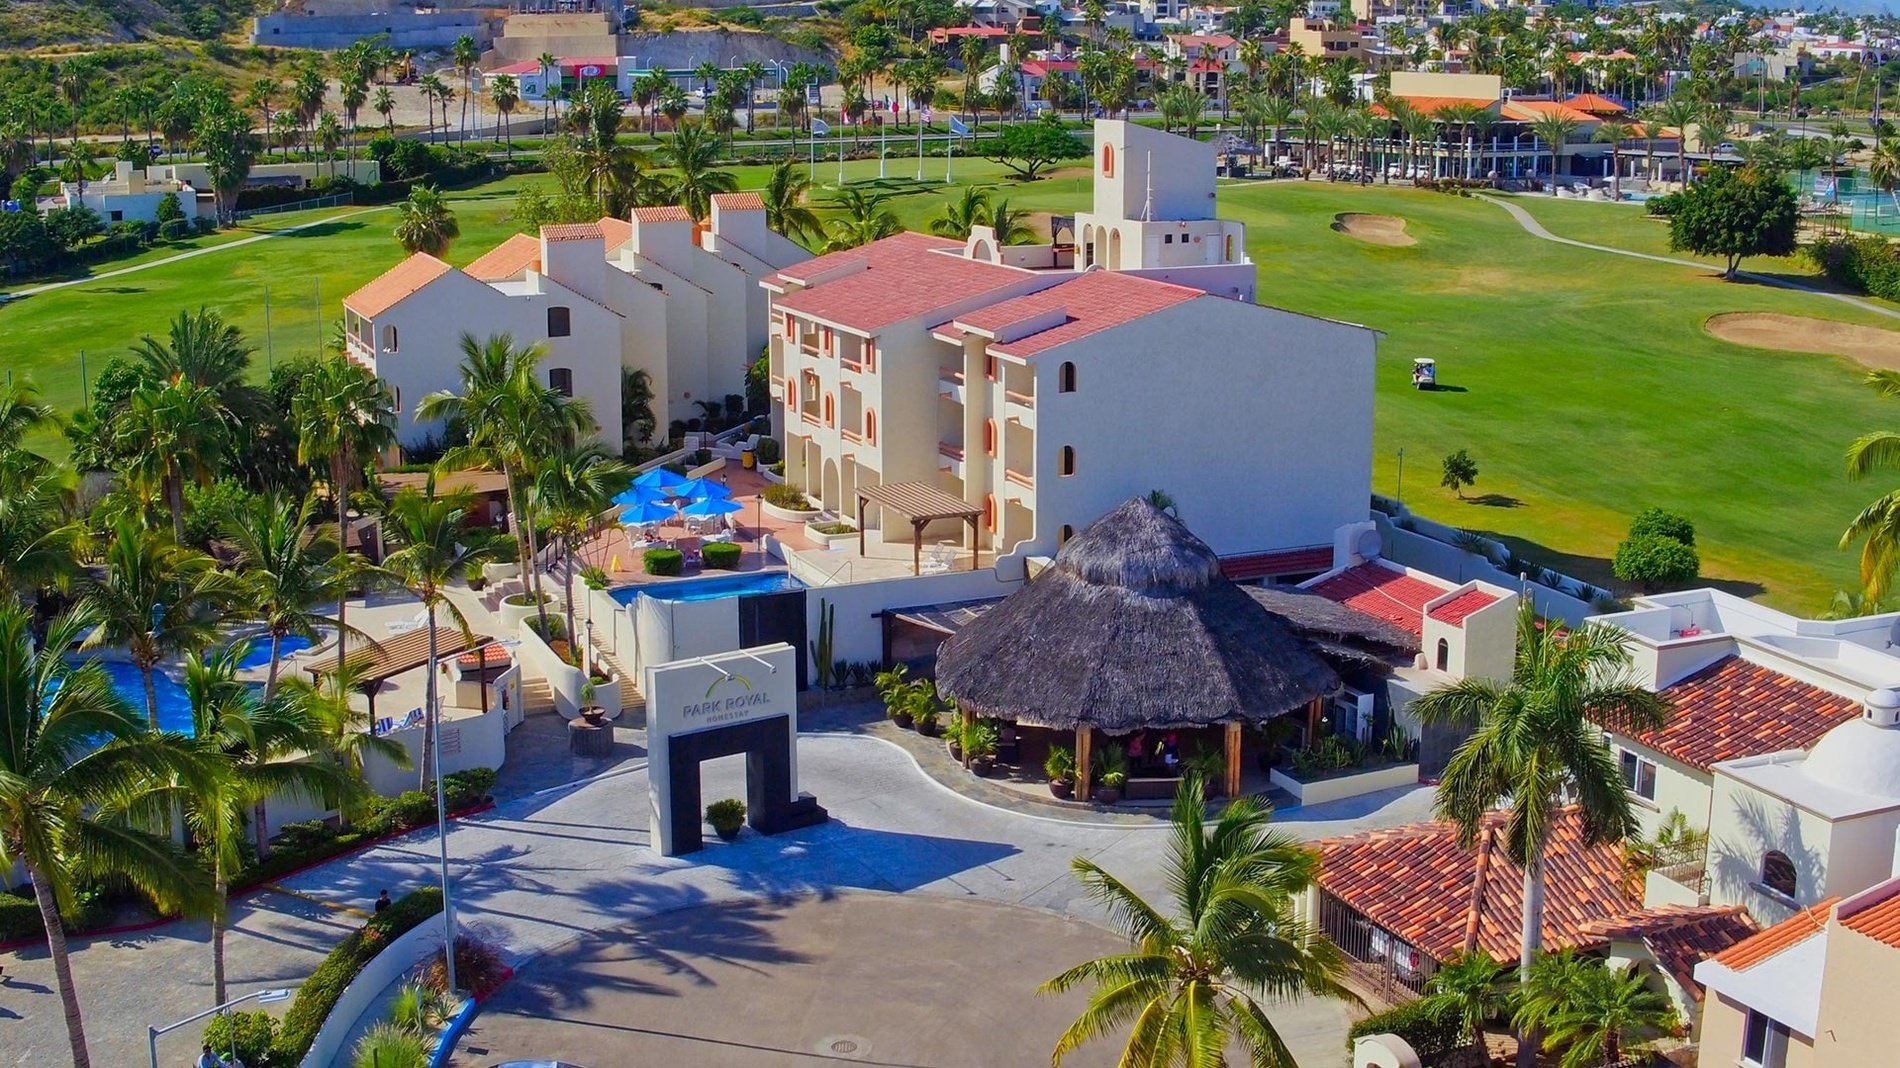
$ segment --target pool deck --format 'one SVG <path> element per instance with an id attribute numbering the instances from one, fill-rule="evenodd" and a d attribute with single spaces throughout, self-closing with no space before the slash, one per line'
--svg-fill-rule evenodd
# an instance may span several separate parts
<path id="1" fill-rule="evenodd" d="M 775 519 L 764 514 L 759 502 L 765 487 L 770 484 L 759 472 L 731 464 L 709 478 L 726 483 L 733 499 L 744 507 L 732 515 L 735 527 L 734 542 L 743 548 L 739 564 L 734 569 L 712 570 L 689 568 L 682 578 L 784 568 L 783 562 L 761 553 L 761 536 L 769 536 L 788 549 L 817 549 L 808 539 L 802 522 Z M 614 586 L 671 581 L 647 575 L 641 570 L 641 551 L 630 547 L 623 527 L 616 526 L 600 533 L 581 546 L 577 554 L 584 566 L 600 567 L 608 573 Z M 660 525 L 663 536 L 669 539 L 687 535 L 683 525 L 674 521 Z"/>

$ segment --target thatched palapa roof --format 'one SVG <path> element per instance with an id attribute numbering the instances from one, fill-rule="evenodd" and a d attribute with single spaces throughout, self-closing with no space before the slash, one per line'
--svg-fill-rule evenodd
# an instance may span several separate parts
<path id="1" fill-rule="evenodd" d="M 1359 611 L 1317 593 L 1288 586 L 1250 586 L 1243 589 L 1257 602 L 1284 621 L 1298 634 L 1330 653 L 1337 649 L 1344 655 L 1393 654 L 1416 654 L 1420 648 L 1419 638 L 1403 628 Z"/>
<path id="2" fill-rule="evenodd" d="M 1095 727 L 1115 734 L 1145 728 L 1184 728 L 1232 722 L 1258 723 L 1293 711 L 1340 685 L 1338 677 L 1307 643 L 1222 574 L 1215 553 L 1180 523 L 1143 500 L 1134 498 L 1103 516 L 1059 551 L 1053 566 L 947 640 L 940 649 L 936 674 L 939 691 L 980 713 L 1051 728 Z"/>

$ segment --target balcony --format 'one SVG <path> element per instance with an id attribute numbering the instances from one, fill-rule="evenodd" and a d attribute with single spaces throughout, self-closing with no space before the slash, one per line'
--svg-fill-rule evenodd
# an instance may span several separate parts
<path id="1" fill-rule="evenodd" d="M 1005 395 L 1006 403 L 1030 409 L 1034 409 L 1034 399 L 1033 395 L 1005 389 Z"/>
<path id="2" fill-rule="evenodd" d="M 862 444 L 864 440 L 862 434 L 857 431 L 847 428 L 840 429 L 840 435 L 845 441 L 858 444 Z"/>
<path id="3" fill-rule="evenodd" d="M 939 367 L 939 395 L 946 397 L 960 404 L 964 402 L 964 376 L 963 371 L 949 368 Z"/>
<path id="4" fill-rule="evenodd" d="M 939 460 L 939 470 L 950 472 L 960 479 L 964 476 L 965 466 L 965 450 L 960 446 L 941 441 L 938 446 Z"/>
<path id="5" fill-rule="evenodd" d="M 862 373 L 864 369 L 863 363 L 859 361 L 847 358 L 841 356 L 839 361 L 842 368 L 847 371 L 855 373 Z"/>
<path id="6" fill-rule="evenodd" d="M 1005 468 L 1005 480 L 1023 488 L 1034 489 L 1034 476 L 1011 468 Z"/>

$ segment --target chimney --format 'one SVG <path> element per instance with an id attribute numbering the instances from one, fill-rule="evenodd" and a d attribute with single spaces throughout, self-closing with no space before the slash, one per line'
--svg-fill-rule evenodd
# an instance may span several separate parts
<path id="1" fill-rule="evenodd" d="M 541 275 L 597 303 L 604 303 L 605 240 L 598 223 L 545 226 L 540 230 L 541 253 Z"/>

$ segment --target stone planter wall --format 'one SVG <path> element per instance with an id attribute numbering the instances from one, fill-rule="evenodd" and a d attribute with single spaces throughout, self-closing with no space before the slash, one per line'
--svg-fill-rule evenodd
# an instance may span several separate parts
<path id="1" fill-rule="evenodd" d="M 501 629 L 505 631 L 518 628 L 524 621 L 538 617 L 536 606 L 532 603 L 524 604 L 511 604 L 505 597 L 497 608 Z M 564 616 L 563 604 L 559 594 L 549 590 L 550 598 L 545 606 L 549 617 Z"/>
<path id="2" fill-rule="evenodd" d="M 1296 798 L 1302 806 L 1322 803 L 1415 784 L 1418 779 L 1418 764 L 1405 763 L 1342 773 L 1313 781 L 1301 781 L 1279 766 L 1270 770 L 1270 778 L 1273 783 Z"/>
<path id="3" fill-rule="evenodd" d="M 840 544 L 847 543 L 855 544 L 859 537 L 859 530 L 853 529 L 841 534 L 829 534 L 820 532 L 817 527 L 824 524 L 809 522 L 805 527 L 807 538 L 817 545 L 828 550 Z"/>
<path id="4" fill-rule="evenodd" d="M 760 506 L 765 514 L 779 520 L 788 522 L 809 523 L 823 513 L 819 509 L 797 510 L 781 508 L 767 501 L 761 501 Z"/>

